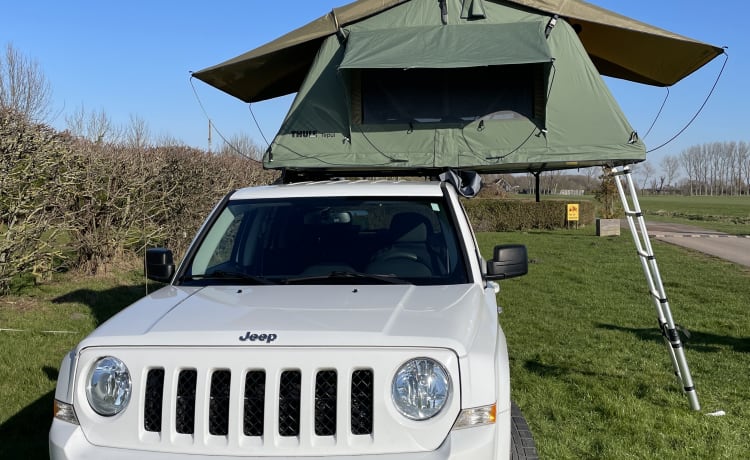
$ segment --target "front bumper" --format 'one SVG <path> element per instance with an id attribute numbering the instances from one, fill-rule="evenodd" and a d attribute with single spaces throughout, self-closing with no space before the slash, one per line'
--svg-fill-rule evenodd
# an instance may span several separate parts
<path id="1" fill-rule="evenodd" d="M 434 451 L 414 453 L 395 453 L 379 455 L 336 456 L 337 460 L 462 460 L 505 459 L 510 458 L 510 412 L 498 413 L 496 424 L 451 431 L 445 441 Z M 104 458 L 111 460 L 171 460 L 184 459 L 186 455 L 158 452 L 152 452 L 140 450 L 102 447 L 91 444 L 85 437 L 79 426 L 55 419 L 50 430 L 49 444 L 51 460 L 98 460 Z M 253 458 L 259 460 L 281 460 L 295 458 L 324 458 L 301 454 L 298 456 L 290 457 L 210 456 L 190 455 L 191 460 L 236 460 L 240 458 Z"/>

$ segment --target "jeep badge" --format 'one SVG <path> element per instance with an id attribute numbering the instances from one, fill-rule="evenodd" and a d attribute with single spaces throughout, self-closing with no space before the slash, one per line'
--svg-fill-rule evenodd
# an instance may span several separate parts
<path id="1" fill-rule="evenodd" d="M 269 334 L 265 333 L 258 334 L 247 331 L 244 336 L 239 336 L 239 340 L 244 342 L 245 341 L 255 342 L 257 341 L 261 342 L 270 343 L 277 339 L 277 335 L 272 333 Z"/>

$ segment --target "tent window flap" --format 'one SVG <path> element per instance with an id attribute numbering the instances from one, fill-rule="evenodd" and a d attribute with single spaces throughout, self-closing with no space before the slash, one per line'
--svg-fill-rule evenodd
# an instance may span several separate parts
<path id="1" fill-rule="evenodd" d="M 479 119 L 498 120 L 525 118 L 541 122 L 544 117 L 546 76 L 552 59 L 543 32 L 544 24 L 539 21 L 502 24 L 480 24 L 430 27 L 424 26 L 385 30 L 352 31 L 348 37 L 346 51 L 339 68 L 352 71 L 352 123 L 371 125 L 427 123 L 465 124 Z"/>
<path id="2" fill-rule="evenodd" d="M 479 24 L 436 26 L 420 26 L 381 30 L 351 31 L 347 40 L 346 51 L 339 69 L 413 68 L 451 68 L 474 67 L 551 62 L 552 57 L 544 35 L 544 23 L 537 21 L 501 24 Z"/>

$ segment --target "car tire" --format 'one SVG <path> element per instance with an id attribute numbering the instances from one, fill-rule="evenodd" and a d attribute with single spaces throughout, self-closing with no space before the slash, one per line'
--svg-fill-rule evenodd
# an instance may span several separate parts
<path id="1" fill-rule="evenodd" d="M 511 460 L 538 460 L 538 455 L 532 433 L 519 407 L 512 401 L 511 408 Z"/>

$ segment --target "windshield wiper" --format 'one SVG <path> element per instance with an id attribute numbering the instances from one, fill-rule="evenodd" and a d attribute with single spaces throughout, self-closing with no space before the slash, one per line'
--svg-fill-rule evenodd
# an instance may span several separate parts
<path id="1" fill-rule="evenodd" d="M 255 276 L 240 272 L 235 272 L 218 270 L 213 272 L 204 274 L 187 275 L 181 278 L 182 281 L 201 280 L 240 280 L 244 282 L 251 282 L 255 284 L 264 284 L 262 285 L 276 284 L 275 282 L 263 277 Z"/>
<path id="2" fill-rule="evenodd" d="M 392 275 L 372 274 L 348 271 L 333 271 L 324 275 L 305 276 L 294 278 L 289 278 L 284 281 L 286 284 L 305 283 L 316 281 L 340 281 L 356 279 L 361 280 L 377 281 L 381 283 L 390 284 L 413 284 L 408 281 L 396 277 Z"/>

